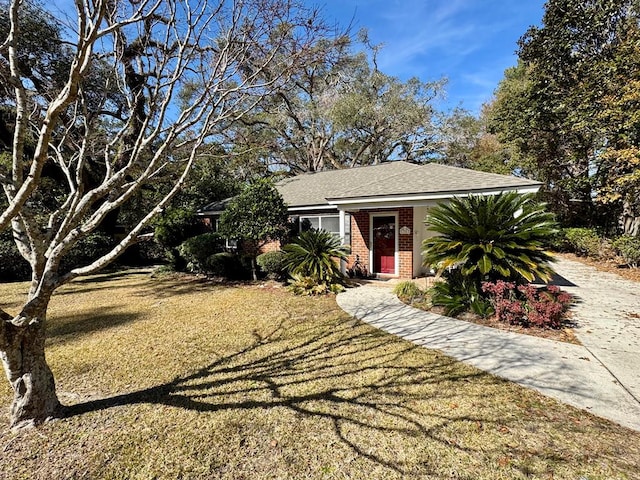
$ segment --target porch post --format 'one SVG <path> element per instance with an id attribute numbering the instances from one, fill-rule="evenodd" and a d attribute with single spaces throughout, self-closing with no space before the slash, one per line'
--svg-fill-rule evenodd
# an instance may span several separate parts
<path id="1" fill-rule="evenodd" d="M 341 242 L 344 246 L 345 238 L 345 218 L 346 218 L 344 210 L 340 209 L 339 212 L 339 231 Z M 341 271 L 344 275 L 346 272 L 346 261 L 341 259 L 340 266 Z"/>

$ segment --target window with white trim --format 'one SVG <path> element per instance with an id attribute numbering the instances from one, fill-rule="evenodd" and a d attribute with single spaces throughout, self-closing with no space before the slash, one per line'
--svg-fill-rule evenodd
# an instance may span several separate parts
<path id="1" fill-rule="evenodd" d="M 343 244 L 346 245 L 351 245 L 351 216 L 349 213 L 345 213 L 344 218 L 344 235 Z"/>
<path id="2" fill-rule="evenodd" d="M 324 230 L 340 238 L 340 215 L 301 215 L 299 218 L 300 231 L 317 230 Z M 345 217 L 345 236 L 344 243 L 348 245 L 350 241 L 350 215 L 346 214 Z"/>
<path id="3" fill-rule="evenodd" d="M 238 248 L 238 239 L 228 238 L 225 237 L 224 242 L 225 240 L 225 249 L 229 251 L 236 251 Z M 216 217 L 214 222 L 213 225 L 213 232 L 219 232 L 220 222 L 220 217 Z"/>

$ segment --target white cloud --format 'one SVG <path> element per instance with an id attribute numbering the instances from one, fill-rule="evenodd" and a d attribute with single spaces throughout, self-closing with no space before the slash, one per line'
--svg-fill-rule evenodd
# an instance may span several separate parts
<path id="1" fill-rule="evenodd" d="M 384 42 L 385 47 L 380 56 L 380 65 L 382 69 L 400 72 L 406 76 L 412 71 L 436 68 L 435 77 L 447 73 L 441 70 L 460 65 L 470 56 L 486 47 L 492 36 L 504 28 L 502 22 L 482 23 L 473 13 L 472 3 L 467 0 L 437 0 L 425 1 L 411 0 L 402 2 L 376 2 L 369 6 L 372 40 Z"/>
<path id="2" fill-rule="evenodd" d="M 516 41 L 531 24 L 539 23 L 542 13 L 544 0 L 529 0 L 522 2 L 507 0 L 324 0 L 335 5 L 336 11 L 354 13 L 358 27 L 368 27 L 373 43 L 383 43 L 385 48 L 379 53 L 378 65 L 386 73 L 403 78 L 416 76 L 426 81 L 444 77 L 449 78 L 447 104 L 456 105 L 463 101 L 465 108 L 476 110 L 491 97 L 505 69 L 515 63 Z"/>

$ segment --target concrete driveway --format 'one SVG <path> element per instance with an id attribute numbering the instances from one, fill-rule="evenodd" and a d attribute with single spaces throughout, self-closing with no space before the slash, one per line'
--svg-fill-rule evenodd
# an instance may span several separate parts
<path id="1" fill-rule="evenodd" d="M 580 346 L 490 328 L 418 310 L 401 303 L 388 287 L 366 286 L 349 289 L 337 296 L 337 303 L 348 313 L 376 327 L 425 347 L 439 350 L 452 357 L 587 411 L 640 431 L 640 323 L 640 284 L 624 280 L 615 275 L 603 273 L 582 264 L 561 259 L 556 266 L 563 288 L 575 295 L 579 301 L 574 310 L 574 318 L 578 324 L 576 334 L 584 345 Z"/>
<path id="2" fill-rule="evenodd" d="M 626 280 L 614 274 L 598 271 L 594 268 L 574 261 L 559 259 L 554 266 L 556 272 L 574 286 L 562 285 L 563 288 L 577 297 L 578 303 L 573 310 L 577 326 L 575 330 L 576 335 L 585 348 L 607 369 L 616 380 L 640 404 L 640 283 Z"/>

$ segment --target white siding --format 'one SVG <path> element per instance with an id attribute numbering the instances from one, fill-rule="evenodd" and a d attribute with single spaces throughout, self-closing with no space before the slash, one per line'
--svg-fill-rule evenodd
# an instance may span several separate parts
<path id="1" fill-rule="evenodd" d="M 413 276 L 420 276 L 429 273 L 428 267 L 422 267 L 422 242 L 426 239 L 436 235 L 436 233 L 427 229 L 424 223 L 424 221 L 428 213 L 430 206 L 418 206 L 414 208 L 414 221 L 413 230 L 414 234 L 413 253 Z"/>

